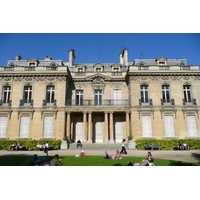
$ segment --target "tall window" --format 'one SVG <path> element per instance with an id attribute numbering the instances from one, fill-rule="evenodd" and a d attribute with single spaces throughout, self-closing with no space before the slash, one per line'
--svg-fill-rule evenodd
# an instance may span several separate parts
<path id="1" fill-rule="evenodd" d="M 170 89 L 169 85 L 163 85 L 162 88 L 162 96 L 163 102 L 170 102 L 170 92 L 169 89 L 170 91 L 169 87 Z"/>
<path id="2" fill-rule="evenodd" d="M 145 137 L 152 137 L 152 123 L 151 116 L 142 116 L 142 136 Z"/>
<path id="3" fill-rule="evenodd" d="M 3 96 L 2 97 L 3 103 L 9 103 L 10 97 L 11 87 L 9 86 L 4 86 L 3 89 Z"/>
<path id="4" fill-rule="evenodd" d="M 24 102 L 26 103 L 30 103 L 31 102 L 32 94 L 32 86 L 25 86 L 24 89 Z"/>
<path id="5" fill-rule="evenodd" d="M 166 137 L 175 137 L 174 121 L 174 117 L 172 114 L 171 116 L 165 115 L 164 117 L 164 121 L 165 133 Z"/>
<path id="6" fill-rule="evenodd" d="M 146 85 L 141 85 L 140 87 L 141 101 L 142 102 L 148 102 L 148 97 L 149 99 L 148 94 L 148 86 Z"/>
<path id="7" fill-rule="evenodd" d="M 44 119 L 44 131 L 43 129 L 44 133 L 43 131 L 43 137 L 48 138 L 52 137 L 53 135 L 54 120 L 54 117 L 52 116 L 45 116 Z"/>
<path id="8" fill-rule="evenodd" d="M 121 105 L 122 101 L 121 100 L 121 90 L 117 89 L 114 89 L 114 105 Z"/>
<path id="9" fill-rule="evenodd" d="M 188 130 L 188 137 L 198 137 L 198 132 L 197 127 L 196 116 L 194 115 L 190 115 L 192 116 L 187 115 L 186 118 Z"/>
<path id="10" fill-rule="evenodd" d="M 76 90 L 76 105 L 83 105 L 83 90 Z"/>
<path id="11" fill-rule="evenodd" d="M 29 137 L 30 122 L 30 117 L 28 116 L 22 116 L 20 119 L 20 133 L 19 137 L 21 138 L 25 138 Z"/>
<path id="12" fill-rule="evenodd" d="M 102 90 L 95 90 L 95 105 L 102 105 Z"/>
<path id="13" fill-rule="evenodd" d="M 6 116 L 1 116 L 0 119 L 0 137 L 6 137 L 6 132 L 8 120 L 8 117 Z"/>
<path id="14" fill-rule="evenodd" d="M 47 103 L 54 103 L 55 93 L 55 86 L 47 86 L 47 98 L 46 96 Z"/>
<path id="15" fill-rule="evenodd" d="M 183 86 L 184 98 L 185 102 L 191 102 L 192 100 L 191 90 L 191 86 L 189 85 L 185 85 Z"/>

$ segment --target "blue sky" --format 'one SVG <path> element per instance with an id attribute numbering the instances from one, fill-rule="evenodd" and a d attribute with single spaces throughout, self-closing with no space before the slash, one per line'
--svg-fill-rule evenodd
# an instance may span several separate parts
<path id="1" fill-rule="evenodd" d="M 23 60 L 34 58 L 41 60 L 47 55 L 56 60 L 62 60 L 67 63 L 68 59 L 68 49 L 75 49 L 76 63 L 96 63 L 99 61 L 102 63 L 119 63 L 119 53 L 121 49 L 125 47 L 129 49 L 129 63 L 137 59 L 141 58 L 141 54 L 143 59 L 155 59 L 159 57 L 165 57 L 171 59 L 179 58 L 182 59 L 188 59 L 188 64 L 193 65 L 200 65 L 200 33 L 0 33 L 0 66 L 4 66 L 7 65 L 7 60 L 13 60 L 15 55 L 20 54 Z"/>

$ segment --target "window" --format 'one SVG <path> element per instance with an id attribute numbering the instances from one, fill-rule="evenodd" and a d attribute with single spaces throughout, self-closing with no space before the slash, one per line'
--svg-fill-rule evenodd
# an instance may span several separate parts
<path id="1" fill-rule="evenodd" d="M 83 90 L 77 90 L 76 93 L 76 105 L 83 105 Z"/>
<path id="2" fill-rule="evenodd" d="M 10 97 L 11 87 L 9 86 L 4 86 L 3 88 L 3 92 L 2 99 L 4 104 L 8 104 L 10 99 Z"/>
<path id="3" fill-rule="evenodd" d="M 30 122 L 30 117 L 28 116 L 23 116 L 19 119 L 21 119 L 20 122 L 20 132 L 19 137 L 22 138 L 28 138 L 29 134 Z"/>
<path id="4" fill-rule="evenodd" d="M 115 89 L 114 92 L 114 105 L 121 105 L 121 90 L 117 89 Z"/>
<path id="5" fill-rule="evenodd" d="M 152 125 L 151 116 L 142 116 L 142 136 L 145 137 L 152 137 Z"/>
<path id="6" fill-rule="evenodd" d="M 165 65 L 165 62 L 159 62 L 159 65 Z"/>
<path id="7" fill-rule="evenodd" d="M 7 130 L 8 117 L 6 116 L 1 116 L 0 119 L 0 137 L 3 138 L 1 137 L 6 137 L 6 128 Z"/>
<path id="8" fill-rule="evenodd" d="M 95 105 L 102 105 L 102 90 L 95 90 Z"/>
<path id="9" fill-rule="evenodd" d="M 166 115 L 164 117 L 164 121 L 165 133 L 166 137 L 175 137 L 174 124 L 174 119 L 173 115 L 168 115 L 170 116 Z"/>
<path id="10" fill-rule="evenodd" d="M 162 96 L 163 102 L 170 102 L 170 92 L 169 89 L 170 91 L 169 87 L 170 89 L 169 85 L 163 85 L 162 88 Z"/>
<path id="11" fill-rule="evenodd" d="M 188 130 L 188 137 L 198 137 L 198 132 L 197 127 L 196 116 L 194 115 L 190 115 L 192 116 L 187 115 L 186 118 Z"/>
<path id="12" fill-rule="evenodd" d="M 24 103 L 31 103 L 32 93 L 32 86 L 25 86 L 24 89 Z"/>
<path id="13" fill-rule="evenodd" d="M 44 131 L 43 129 L 44 133 L 43 131 L 43 137 L 46 138 L 51 138 L 53 135 L 53 131 L 54 121 L 54 117 L 52 116 L 45 116 L 44 119 Z"/>
<path id="14" fill-rule="evenodd" d="M 96 72 L 99 72 L 103 70 L 100 68 L 96 68 Z"/>
<path id="15" fill-rule="evenodd" d="M 148 98 L 149 98 L 148 95 L 148 86 L 146 85 L 141 85 L 140 87 L 141 101 L 141 102 L 145 103 L 143 102 L 148 102 L 149 101 Z"/>
<path id="16" fill-rule="evenodd" d="M 54 103 L 55 91 L 55 86 L 47 86 L 47 96 L 46 97 L 47 103 Z"/>
<path id="17" fill-rule="evenodd" d="M 189 85 L 185 85 L 183 86 L 184 98 L 185 102 L 191 102 L 192 101 L 191 90 L 191 86 Z"/>
<path id="18" fill-rule="evenodd" d="M 29 66 L 35 66 L 35 63 L 29 63 Z"/>

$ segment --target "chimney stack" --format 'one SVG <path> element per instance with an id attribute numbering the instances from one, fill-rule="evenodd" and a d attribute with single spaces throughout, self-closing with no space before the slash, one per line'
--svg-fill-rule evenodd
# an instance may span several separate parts
<path id="1" fill-rule="evenodd" d="M 75 54 L 74 52 L 76 52 L 72 49 L 71 49 L 67 52 L 69 52 L 69 65 L 72 66 L 75 62 L 75 57 L 76 59 Z"/>
<path id="2" fill-rule="evenodd" d="M 43 59 L 46 60 L 51 60 L 53 59 L 49 56 L 47 56 Z"/>
<path id="3" fill-rule="evenodd" d="M 15 60 L 21 60 L 23 58 L 19 55 L 15 55 Z"/>
<path id="4" fill-rule="evenodd" d="M 123 65 L 128 66 L 128 49 L 126 48 L 121 51 L 120 52 L 120 64 Z"/>

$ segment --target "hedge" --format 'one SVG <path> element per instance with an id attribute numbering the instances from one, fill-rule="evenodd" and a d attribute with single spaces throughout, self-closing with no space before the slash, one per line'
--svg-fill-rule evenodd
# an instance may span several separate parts
<path id="1" fill-rule="evenodd" d="M 137 139 L 135 140 L 136 144 L 136 148 L 139 150 L 143 150 L 145 149 L 144 146 L 146 144 L 149 142 L 156 145 L 160 145 L 162 147 L 159 149 L 164 150 L 172 150 L 174 149 L 174 145 L 175 145 L 180 142 L 182 143 L 187 142 L 185 143 L 191 146 L 190 150 L 191 149 L 200 149 L 200 139 Z"/>
<path id="2" fill-rule="evenodd" d="M 40 144 L 44 144 L 48 141 L 51 146 L 53 150 L 57 150 L 61 148 L 60 147 L 62 142 L 62 140 L 0 140 L 0 149 L 8 150 L 8 146 L 12 145 L 11 144 L 20 142 L 20 144 L 24 146 L 26 150 L 35 150 L 35 148 L 38 142 L 40 142 Z"/>

